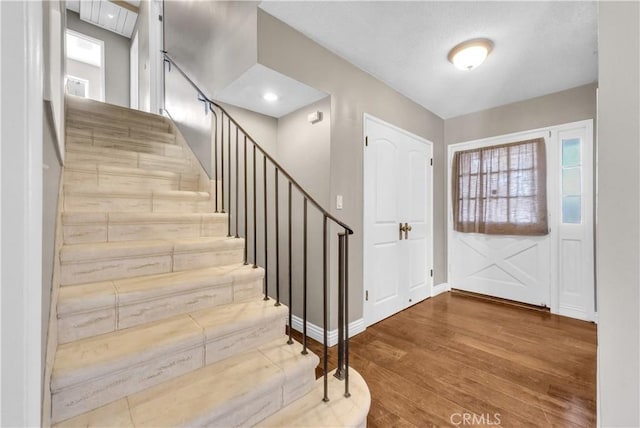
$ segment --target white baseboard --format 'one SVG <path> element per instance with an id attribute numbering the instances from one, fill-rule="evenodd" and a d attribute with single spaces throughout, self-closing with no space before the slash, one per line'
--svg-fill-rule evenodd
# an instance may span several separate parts
<path id="1" fill-rule="evenodd" d="M 307 335 L 311 338 L 321 343 L 324 343 L 324 330 L 320 327 L 312 323 L 307 321 Z M 348 327 L 349 331 L 349 336 L 350 338 L 366 330 L 366 328 L 363 317 L 349 323 Z M 327 338 L 328 346 L 335 346 L 338 342 L 338 329 L 327 331 Z M 293 329 L 299 332 L 303 332 L 303 319 L 294 315 L 292 317 L 292 323 Z"/>
<path id="2" fill-rule="evenodd" d="M 432 289 L 432 292 L 431 297 L 434 297 L 440 294 L 447 292 L 451 290 L 451 288 L 450 284 L 446 283 L 439 283 L 441 284 L 434 285 Z"/>

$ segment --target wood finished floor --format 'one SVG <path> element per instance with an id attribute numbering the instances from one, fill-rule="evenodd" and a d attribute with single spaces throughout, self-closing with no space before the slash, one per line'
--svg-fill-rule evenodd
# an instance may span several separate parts
<path id="1" fill-rule="evenodd" d="M 596 427 L 596 328 L 594 324 L 532 310 L 450 293 L 427 300 L 372 326 L 351 340 L 351 365 L 364 377 L 371 391 L 372 401 L 368 421 L 368 428 L 449 426 L 556 427 Z M 328 359 L 330 370 L 336 367 L 336 351 L 333 347 Z M 314 341 L 308 347 L 322 358 L 322 346 Z M 466 413 L 470 424 L 459 423 Z"/>

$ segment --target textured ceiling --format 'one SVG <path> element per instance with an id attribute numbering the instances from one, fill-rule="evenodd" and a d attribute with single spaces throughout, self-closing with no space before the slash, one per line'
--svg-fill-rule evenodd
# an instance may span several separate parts
<path id="1" fill-rule="evenodd" d="M 597 81 L 597 6 L 595 2 L 428 2 L 424 1 L 402 2 L 265 1 L 260 6 L 263 10 L 288 24 L 317 42 L 443 118 L 448 118 L 555 92 Z M 448 50 L 462 41 L 480 37 L 489 38 L 495 43 L 494 50 L 483 65 L 472 71 L 457 70 L 447 59 Z"/>

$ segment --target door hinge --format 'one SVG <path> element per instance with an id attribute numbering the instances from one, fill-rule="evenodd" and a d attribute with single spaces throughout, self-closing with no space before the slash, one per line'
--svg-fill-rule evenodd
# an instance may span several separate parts
<path id="1" fill-rule="evenodd" d="M 365 301 L 368 301 L 369 299 L 369 293 L 367 289 L 365 292 Z"/>
<path id="2" fill-rule="evenodd" d="M 430 272 L 430 277 L 433 277 L 433 269 L 431 269 Z"/>
<path id="3" fill-rule="evenodd" d="M 368 147 L 368 136 L 365 136 L 365 146 Z"/>
<path id="4" fill-rule="evenodd" d="M 161 23 L 163 20 L 163 19 L 162 15 L 158 15 L 158 19 Z"/>
<path id="5" fill-rule="evenodd" d="M 433 160 L 431 157 L 430 161 L 430 165 L 433 166 Z"/>

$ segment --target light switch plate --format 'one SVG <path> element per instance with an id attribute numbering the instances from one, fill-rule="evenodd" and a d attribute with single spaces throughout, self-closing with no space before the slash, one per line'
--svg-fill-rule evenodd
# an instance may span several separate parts
<path id="1" fill-rule="evenodd" d="M 343 196 L 341 195 L 337 195 L 336 198 L 336 209 L 343 209 Z"/>

